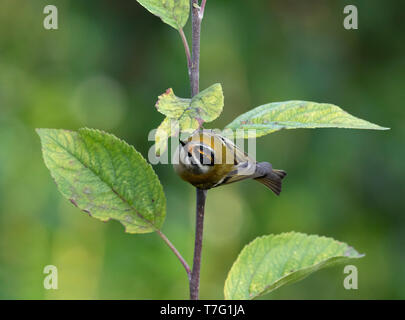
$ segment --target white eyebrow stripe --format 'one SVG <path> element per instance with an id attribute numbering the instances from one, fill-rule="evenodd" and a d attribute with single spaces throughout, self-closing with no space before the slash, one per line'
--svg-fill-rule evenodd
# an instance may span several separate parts
<path id="1" fill-rule="evenodd" d="M 216 157 L 216 155 L 214 149 L 213 149 L 207 145 L 202 143 L 197 143 L 191 148 L 192 152 L 191 153 L 194 159 L 198 158 L 198 163 L 204 166 L 204 167 L 208 165 L 208 164 L 201 163 L 200 158 L 200 154 L 202 149 L 203 156 L 204 156 L 208 159 L 209 157 L 210 162 L 215 161 Z M 206 154 L 206 152 L 209 152 L 209 155 Z M 198 155 L 197 153 L 198 151 Z"/>
<path id="2" fill-rule="evenodd" d="M 197 147 L 200 148 L 202 147 L 203 149 L 207 149 L 211 152 L 215 154 L 214 148 L 213 150 L 210 146 L 209 146 L 203 143 L 197 143 L 193 148 Z"/>

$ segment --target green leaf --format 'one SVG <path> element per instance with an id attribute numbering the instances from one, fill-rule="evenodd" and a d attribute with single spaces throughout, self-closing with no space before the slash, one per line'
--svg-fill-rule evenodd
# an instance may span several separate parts
<path id="1" fill-rule="evenodd" d="M 177 97 L 171 88 L 167 90 L 164 94 L 160 95 L 155 106 L 159 112 L 167 116 L 158 128 L 155 137 L 155 148 L 156 153 L 159 157 L 167 148 L 167 139 L 172 136 L 182 133 L 191 133 L 198 129 L 203 122 L 210 122 L 216 119 L 222 113 L 224 102 L 224 98 L 221 84 L 215 84 L 202 91 L 191 99 L 181 98 Z"/>
<path id="2" fill-rule="evenodd" d="M 242 137 L 247 138 L 258 137 L 283 129 L 312 128 L 339 128 L 362 129 L 384 130 L 388 129 L 355 117 L 351 115 L 337 106 L 330 104 L 301 101 L 287 101 L 285 102 L 276 102 L 260 106 L 238 117 L 233 121 L 227 125 L 225 129 L 231 129 L 236 137 Z M 247 130 L 253 130 L 250 134 Z"/>
<path id="3" fill-rule="evenodd" d="M 224 103 L 224 99 L 223 92 L 221 84 L 217 83 L 202 91 L 196 95 L 192 98 L 190 107 L 186 114 L 190 117 L 200 118 L 205 122 L 210 122 L 216 119 L 221 113 L 223 109 Z"/>
<path id="4" fill-rule="evenodd" d="M 191 99 L 177 97 L 170 87 L 166 92 L 159 96 L 155 106 L 159 112 L 170 118 L 182 121 L 187 118 L 193 118 L 202 120 L 204 122 L 209 122 L 214 120 L 222 113 L 224 102 L 224 98 L 221 84 L 217 83 L 202 91 Z"/>
<path id="5" fill-rule="evenodd" d="M 184 27 L 188 19 L 190 11 L 190 0 L 137 0 L 140 4 L 153 14 L 161 18 L 163 22 L 178 30 Z"/>
<path id="6" fill-rule="evenodd" d="M 346 262 L 352 259 L 360 258 L 364 256 L 360 254 L 346 244 L 335 240 L 331 238 L 321 237 L 314 235 L 308 235 L 300 233 L 291 232 L 277 235 L 270 235 L 257 238 L 249 244 L 243 249 L 231 269 L 226 280 L 224 293 L 226 299 L 252 299 L 270 292 L 286 284 L 298 281 L 306 277 L 310 274 L 322 268 L 340 263 Z"/>
<path id="7" fill-rule="evenodd" d="M 192 99 L 184 98 L 180 98 L 175 95 L 172 88 L 168 88 L 166 92 L 159 96 L 155 106 L 159 112 L 165 115 L 170 118 L 175 118 L 177 119 L 181 117 L 185 111 L 185 110 L 189 108 Z"/>
<path id="8" fill-rule="evenodd" d="M 159 156 L 166 150 L 167 146 L 167 141 L 170 136 L 174 136 L 178 134 L 179 130 L 179 122 L 170 118 L 166 117 L 163 122 L 159 125 L 155 134 L 155 152 L 157 156 Z"/>
<path id="9" fill-rule="evenodd" d="M 53 129 L 36 129 L 41 141 L 44 160 L 62 195 L 78 208 L 96 218 L 105 221 L 112 219 L 120 221 L 128 233 L 146 233 L 155 231 L 161 228 L 165 218 L 166 202 L 162 186 L 152 168 L 141 155 L 131 146 L 112 135 L 101 131 L 90 129 L 81 129 L 77 132 Z"/>

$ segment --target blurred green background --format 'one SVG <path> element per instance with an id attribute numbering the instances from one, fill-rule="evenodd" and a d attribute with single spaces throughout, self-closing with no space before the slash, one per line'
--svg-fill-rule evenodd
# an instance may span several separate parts
<path id="1" fill-rule="evenodd" d="M 257 160 L 267 160 L 288 172 L 282 195 L 278 198 L 256 182 L 249 181 L 216 189 L 208 193 L 201 284 L 201 298 L 222 299 L 225 276 L 243 246 L 259 235 L 292 231 L 330 236 L 352 245 L 367 256 L 355 263 L 359 271 L 359 289 L 348 291 L 343 288 L 343 266 L 323 270 L 298 283 L 284 287 L 268 295 L 265 299 L 405 299 L 404 130 L 405 55 L 403 1 L 290 1 L 280 0 L 244 1 L 208 0 L 201 39 L 201 89 L 219 81 L 224 87 L 225 105 L 223 116 L 208 126 L 222 128 L 239 114 L 263 103 L 295 99 L 334 103 L 356 116 L 393 129 L 385 132 L 332 129 L 283 131 L 258 139 Z M 39 139 L 33 129 L 38 127 L 75 129 L 85 126 L 107 130 L 129 142 L 146 157 L 153 142 L 147 140 L 149 130 L 157 127 L 164 117 L 153 108 L 157 96 L 171 86 L 178 96 L 189 96 L 189 87 L 184 50 L 178 33 L 142 8 L 135 0 L 54 1 L 2 0 L 0 4 L 0 299 L 185 299 L 189 297 L 185 271 L 156 234 L 128 235 L 118 222 L 102 223 L 79 211 L 59 194 L 42 160 Z M 191 263 L 194 234 L 194 188 L 179 180 L 169 165 L 155 165 L 155 169 L 163 185 L 167 198 L 167 217 L 163 230 Z M 59 11 L 59 31 L 48 31 L 43 28 L 43 7 L 48 4 L 56 4 Z M 348 4 L 356 4 L 359 11 L 359 29 L 351 32 L 343 28 L 343 7 Z M 59 273 L 59 290 L 45 290 L 43 268 L 50 264 L 57 265 Z M 190 40 L 190 22 L 185 31 Z"/>

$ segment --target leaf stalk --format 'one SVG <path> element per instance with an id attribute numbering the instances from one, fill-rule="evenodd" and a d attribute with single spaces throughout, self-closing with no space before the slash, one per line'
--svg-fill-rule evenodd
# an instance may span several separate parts
<path id="1" fill-rule="evenodd" d="M 182 28 L 178 30 L 181 37 L 184 47 L 186 55 L 189 77 L 191 77 L 191 71 L 192 65 L 190 49 L 188 43 L 187 39 Z"/>
<path id="2" fill-rule="evenodd" d="M 168 246 L 171 250 L 176 256 L 179 260 L 185 269 L 189 280 L 190 282 L 191 276 L 191 270 L 189 266 L 186 261 L 175 247 L 170 241 L 160 230 L 156 230 L 157 233 L 161 238 Z"/>

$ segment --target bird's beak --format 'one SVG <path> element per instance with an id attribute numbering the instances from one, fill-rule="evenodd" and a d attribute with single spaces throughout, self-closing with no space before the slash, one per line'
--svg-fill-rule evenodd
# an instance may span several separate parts
<path id="1" fill-rule="evenodd" d="M 187 144 L 179 139 L 180 144 L 184 147 L 184 146 Z"/>

